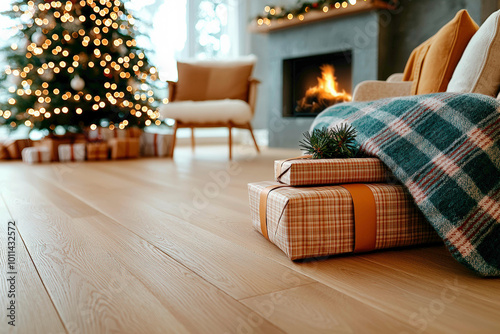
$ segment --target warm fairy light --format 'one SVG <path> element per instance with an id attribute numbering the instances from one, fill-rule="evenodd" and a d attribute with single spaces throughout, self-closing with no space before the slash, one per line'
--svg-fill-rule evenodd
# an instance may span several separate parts
<path id="1" fill-rule="evenodd" d="M 96 124 L 92 124 L 90 127 L 91 130 L 96 130 L 97 129 L 97 125 Z"/>
<path id="2" fill-rule="evenodd" d="M 287 16 L 287 17 L 289 20 L 293 19 L 293 14 L 289 13 Z"/>
<path id="3" fill-rule="evenodd" d="M 328 12 L 329 9 L 328 6 L 324 6 L 323 8 L 323 12 L 326 12 L 324 13 Z"/>
<path id="4" fill-rule="evenodd" d="M 342 5 L 343 8 L 347 8 L 348 4 L 347 2 L 343 2 Z"/>
<path id="5" fill-rule="evenodd" d="M 77 108 L 76 111 L 77 114 L 82 114 L 83 111 L 82 108 Z"/>

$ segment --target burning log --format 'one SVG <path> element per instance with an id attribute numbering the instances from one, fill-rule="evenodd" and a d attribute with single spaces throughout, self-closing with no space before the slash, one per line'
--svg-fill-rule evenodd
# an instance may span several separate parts
<path id="1" fill-rule="evenodd" d="M 351 101 L 352 97 L 342 89 L 341 93 L 338 89 L 338 84 L 334 75 L 334 66 L 326 64 L 320 67 L 322 74 L 321 78 L 317 77 L 318 85 L 312 87 L 307 90 L 305 96 L 297 102 L 296 112 L 303 113 L 319 113 L 328 107 L 337 103 Z"/>

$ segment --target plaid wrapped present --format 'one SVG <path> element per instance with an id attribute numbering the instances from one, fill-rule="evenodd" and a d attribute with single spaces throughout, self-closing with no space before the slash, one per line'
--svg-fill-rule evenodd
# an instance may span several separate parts
<path id="1" fill-rule="evenodd" d="M 107 143 L 103 142 L 94 142 L 90 143 L 87 143 L 86 149 L 87 151 L 87 160 L 91 161 L 102 160 L 107 160 L 109 156 L 109 148 Z"/>
<path id="2" fill-rule="evenodd" d="M 141 137 L 141 156 L 155 156 L 159 157 L 172 156 L 173 146 L 173 134 L 164 134 L 150 133 L 144 132 Z"/>
<path id="3" fill-rule="evenodd" d="M 342 184 L 349 183 L 374 183 L 386 181 L 392 174 L 378 158 L 327 159 L 312 159 L 307 156 L 275 161 L 275 177 L 276 181 L 293 186 L 314 185 Z"/>
<path id="4" fill-rule="evenodd" d="M 357 184 L 337 186 L 309 187 L 292 187 L 273 182 L 249 183 L 249 196 L 253 226 L 284 252 L 291 260 L 355 252 L 428 243 L 440 241 L 439 237 L 431 226 L 426 221 L 412 202 L 411 198 L 402 186 L 386 184 Z"/>
<path id="5" fill-rule="evenodd" d="M 36 163 L 50 162 L 51 160 L 51 154 L 50 150 L 46 147 L 28 147 L 23 149 L 22 154 L 22 158 L 23 162 L 31 164 Z"/>
<path id="6" fill-rule="evenodd" d="M 7 141 L 2 145 L 4 146 L 8 156 L 11 159 L 21 159 L 22 157 L 22 152 L 24 148 L 32 146 L 32 143 L 30 139 L 18 139 L 14 140 L 11 140 Z"/>
<path id="7" fill-rule="evenodd" d="M 65 144 L 59 145 L 58 149 L 59 161 L 64 162 L 85 161 L 85 151 L 86 145 L 83 143 L 77 143 L 73 144 Z"/>
<path id="8" fill-rule="evenodd" d="M 140 147 L 139 138 L 114 138 L 108 141 L 111 151 L 111 159 L 115 160 L 116 159 L 122 159 L 139 158 L 139 151 Z"/>

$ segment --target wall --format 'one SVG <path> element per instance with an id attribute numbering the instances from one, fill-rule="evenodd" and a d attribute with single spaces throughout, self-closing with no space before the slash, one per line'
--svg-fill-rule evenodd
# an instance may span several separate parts
<path id="1" fill-rule="evenodd" d="M 386 79 L 390 74 L 403 71 L 408 57 L 413 49 L 437 32 L 442 26 L 452 19 L 459 10 L 464 8 L 468 10 L 473 19 L 480 25 L 491 13 L 500 7 L 499 0 L 401 0 L 401 7 L 399 11 L 381 15 L 381 28 L 385 29 L 381 43 L 387 47 L 379 55 L 379 68 L 376 77 L 380 79 Z M 277 51 L 277 45 L 270 43 L 270 34 L 249 34 L 246 43 L 246 53 L 254 53 L 259 58 L 254 74 L 262 83 L 259 88 L 259 92 L 256 113 L 253 123 L 254 128 L 273 128 L 271 114 L 273 105 L 272 100 L 281 97 L 276 95 L 276 88 L 272 85 L 276 80 L 272 77 L 278 73 L 272 70 L 272 57 Z M 247 11 L 249 19 L 261 12 L 266 5 L 273 4 L 279 5 L 294 4 L 296 0 L 247 0 Z M 293 133 L 297 140 L 292 141 L 286 140 L 280 141 L 279 146 L 297 147 L 296 144 L 302 133 Z M 324 23 L 315 23 L 314 25 L 320 25 Z M 372 79 L 367 77 L 362 79 Z"/>
<path id="2" fill-rule="evenodd" d="M 436 33 L 442 26 L 452 19 L 460 9 L 467 9 L 472 18 L 480 25 L 491 13 L 497 9 L 497 0 L 417 0 L 401 0 L 401 12 L 392 16 L 392 20 L 390 23 L 390 29 L 393 34 L 389 41 L 393 42 L 389 46 L 392 51 L 385 61 L 381 74 L 381 78 L 385 79 L 390 74 L 403 71 L 407 60 L 413 49 Z"/>

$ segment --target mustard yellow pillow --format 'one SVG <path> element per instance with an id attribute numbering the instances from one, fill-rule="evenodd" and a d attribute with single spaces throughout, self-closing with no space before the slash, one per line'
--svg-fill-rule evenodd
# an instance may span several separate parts
<path id="1" fill-rule="evenodd" d="M 468 43 L 479 27 L 469 15 L 466 10 L 462 10 L 457 13 L 454 19 L 441 28 L 436 34 L 416 48 L 412 53 L 406 65 L 403 81 L 413 81 L 411 94 L 418 95 L 441 92 L 445 92 L 455 69 Z"/>

